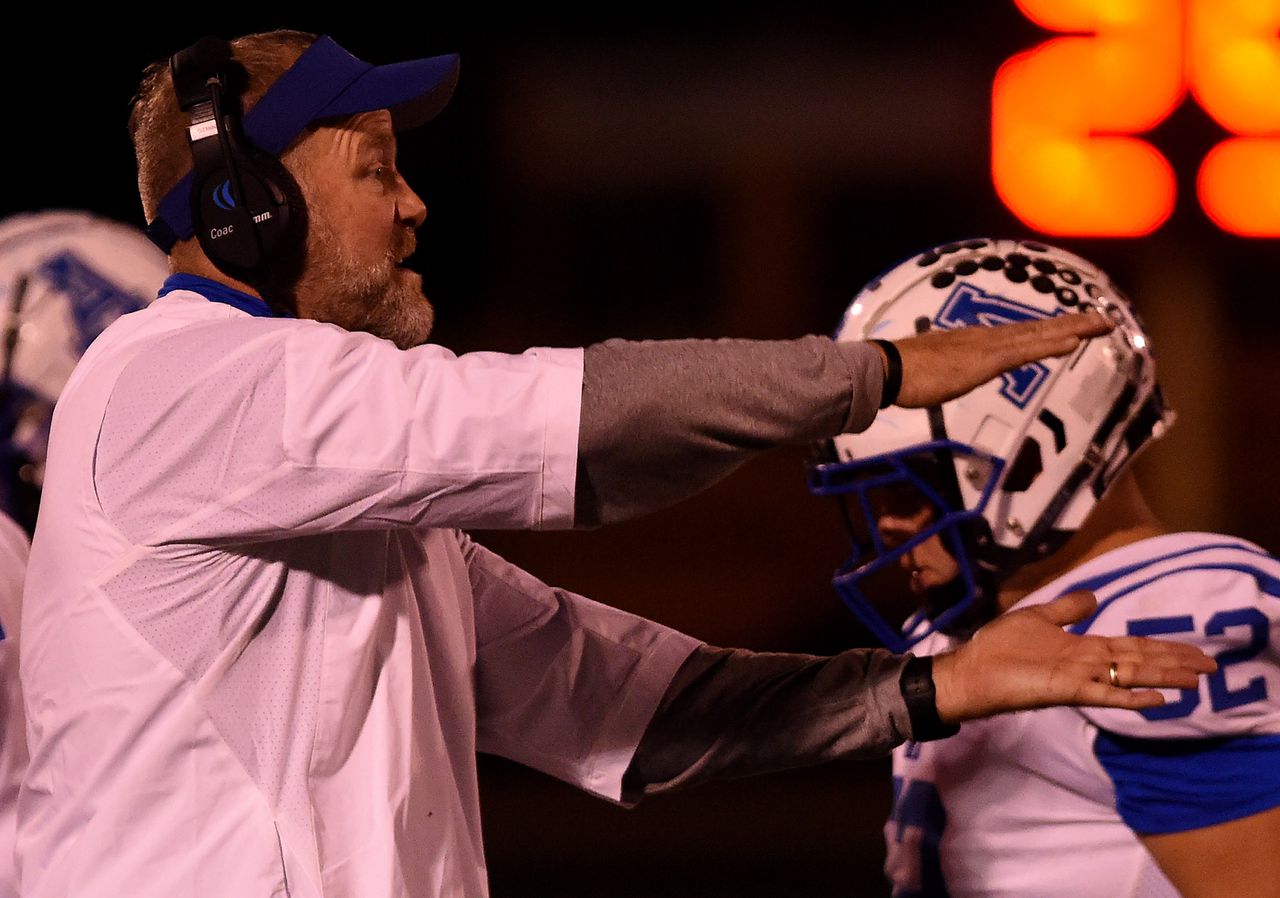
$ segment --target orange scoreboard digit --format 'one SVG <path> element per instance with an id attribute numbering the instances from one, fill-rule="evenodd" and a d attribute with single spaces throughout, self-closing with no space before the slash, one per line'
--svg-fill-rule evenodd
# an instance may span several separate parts
<path id="1" fill-rule="evenodd" d="M 1171 114 L 1189 94 L 1230 136 L 1211 149 L 1199 166 L 1197 196 L 1206 214 L 1225 231 L 1253 237 L 1280 237 L 1280 0 L 1014 0 L 1027 18 L 1060 35 L 1005 61 L 995 77 L 992 94 L 992 171 L 995 187 L 1004 204 L 1027 225 L 1047 234 L 1079 236 L 1140 236 L 1154 231 L 1171 215 L 1176 199 L 1175 171 L 1166 156 L 1141 136 Z"/>

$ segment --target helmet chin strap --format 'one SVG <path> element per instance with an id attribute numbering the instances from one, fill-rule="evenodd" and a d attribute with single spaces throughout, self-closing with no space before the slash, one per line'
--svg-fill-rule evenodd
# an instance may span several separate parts
<path id="1" fill-rule="evenodd" d="M 961 553 L 968 561 L 973 579 L 973 602 L 969 609 L 939 630 L 949 635 L 962 638 L 970 636 L 982 625 L 994 617 L 996 612 L 997 581 L 994 570 L 982 560 L 981 547 L 990 544 L 990 536 L 985 531 L 985 520 L 980 518 L 945 531 L 941 541 L 945 549 L 956 558 L 958 552 L 947 542 L 956 540 Z M 952 509 L 965 509 L 957 477 L 953 453 L 948 449 L 940 448 L 933 452 L 938 463 L 939 479 L 937 485 L 942 497 Z M 927 591 L 925 601 L 925 612 L 931 619 L 966 598 L 964 578 L 958 577 L 950 583 Z M 941 404 L 926 408 L 932 441 L 949 441 Z M 931 330 L 932 323 L 928 317 L 921 316 L 914 321 L 916 335 Z"/>

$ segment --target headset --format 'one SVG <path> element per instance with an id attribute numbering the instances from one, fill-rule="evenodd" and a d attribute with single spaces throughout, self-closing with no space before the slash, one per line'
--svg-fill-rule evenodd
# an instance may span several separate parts
<path id="1" fill-rule="evenodd" d="M 225 274 L 255 286 L 280 279 L 280 262 L 296 263 L 300 248 L 305 245 L 306 207 L 298 184 L 278 159 L 256 147 L 243 131 L 241 99 L 248 78 L 243 66 L 234 60 L 230 42 L 209 36 L 170 57 L 170 70 L 180 109 L 189 116 L 188 137 L 194 162 L 191 192 L 191 215 L 199 244 L 207 257 Z"/>

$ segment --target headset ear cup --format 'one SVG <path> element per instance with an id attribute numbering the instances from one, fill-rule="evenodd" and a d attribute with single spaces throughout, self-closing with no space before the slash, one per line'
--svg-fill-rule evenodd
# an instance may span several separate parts
<path id="1" fill-rule="evenodd" d="M 218 268 L 231 276 L 256 286 L 267 281 L 282 282 L 276 269 L 282 265 L 289 268 L 305 244 L 306 220 L 305 206 L 299 187 L 282 163 L 270 155 L 246 146 L 232 138 L 230 162 L 235 168 L 244 197 L 236 196 L 230 170 L 226 163 L 197 169 L 198 182 L 193 193 L 193 220 L 199 223 L 198 238 L 203 251 Z"/>

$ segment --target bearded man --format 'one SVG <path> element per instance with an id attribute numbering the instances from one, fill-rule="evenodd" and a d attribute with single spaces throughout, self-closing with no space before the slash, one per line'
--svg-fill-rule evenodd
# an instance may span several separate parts
<path id="1" fill-rule="evenodd" d="M 972 716 L 1060 701 L 1150 707 L 1160 694 L 1130 686 L 1189 685 L 1214 665 L 1196 651 L 1142 640 L 1081 640 L 1060 629 L 1091 606 L 1080 595 L 1000 624 L 1018 638 L 994 637 L 932 662 L 875 651 L 819 659 L 711 649 L 680 633 L 544 584 L 471 541 L 461 529 L 592 526 L 662 508 L 720 478 L 754 451 L 866 427 L 881 404 L 931 405 L 1038 356 L 1068 352 L 1110 326 L 1097 314 L 993 331 L 839 347 L 829 340 L 633 343 L 460 357 L 427 342 L 432 318 L 417 275 L 402 266 L 427 209 L 397 171 L 395 130 L 424 123 L 445 105 L 457 73 L 453 56 L 371 67 L 326 38 L 283 31 L 197 45 L 146 73 L 131 118 L 144 211 L 174 270 L 154 304 L 117 322 L 87 351 L 59 403 L 28 585 L 22 645 L 32 757 L 20 800 L 18 858 L 24 896 L 85 896 L 482 896 L 486 894 L 474 754 L 500 753 L 617 802 L 689 782 L 887 750 L 906 738 L 927 739 Z M 1110 662 L 1122 665 L 1125 689 L 1106 682 Z"/>

